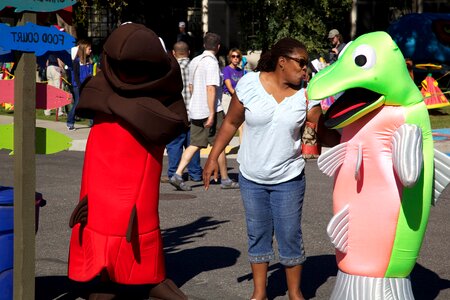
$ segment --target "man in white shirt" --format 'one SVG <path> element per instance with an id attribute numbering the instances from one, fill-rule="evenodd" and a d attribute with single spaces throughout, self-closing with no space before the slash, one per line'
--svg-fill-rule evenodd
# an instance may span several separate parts
<path id="1" fill-rule="evenodd" d="M 221 102 L 221 86 L 220 71 L 216 55 L 220 47 L 220 35 L 213 33 L 207 33 L 204 38 L 204 45 L 205 51 L 200 55 L 194 58 L 189 65 L 189 86 L 192 95 L 189 107 L 189 111 L 191 122 L 191 135 L 190 144 L 185 150 L 175 173 L 170 179 L 170 183 L 179 190 L 184 191 L 189 191 L 193 189 L 185 183 L 182 178 L 183 171 L 191 160 L 194 154 L 198 152 L 201 148 L 205 148 L 209 145 L 213 145 L 215 138 L 224 118 L 224 114 Z M 219 167 L 221 176 L 221 188 L 226 189 L 230 189 L 239 188 L 239 184 L 231 180 L 228 176 L 225 151 L 218 158 Z"/>

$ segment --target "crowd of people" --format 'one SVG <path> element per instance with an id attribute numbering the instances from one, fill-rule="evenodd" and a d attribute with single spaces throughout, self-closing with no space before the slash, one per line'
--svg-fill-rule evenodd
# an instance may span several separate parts
<path id="1" fill-rule="evenodd" d="M 180 191 L 188 191 L 192 188 L 187 185 L 182 177 L 185 168 L 191 161 L 194 156 L 202 149 L 214 144 L 215 138 L 221 127 L 225 115 L 222 103 L 222 97 L 223 93 L 222 84 L 221 73 L 216 55 L 220 48 L 220 36 L 214 33 L 207 33 L 204 38 L 204 52 L 192 60 L 189 65 L 189 72 L 187 84 L 184 88 L 189 90 L 191 94 L 191 98 L 187 109 L 190 120 L 190 140 L 189 144 L 182 155 L 180 161 L 174 174 L 170 177 L 169 182 Z M 226 189 L 232 189 L 239 188 L 238 183 L 229 178 L 228 173 L 225 150 L 221 152 L 219 159 L 221 182 L 221 188 Z M 240 78 L 235 78 L 236 82 Z"/>
<path id="2" fill-rule="evenodd" d="M 61 77 L 70 73 L 73 105 L 68 113 L 67 128 L 74 131 L 77 114 L 91 120 L 90 147 L 86 152 L 80 200 L 72 215 L 71 224 L 73 231 L 69 261 L 69 277 L 78 281 L 90 280 L 93 275 L 100 275 L 110 281 L 126 284 L 152 284 L 151 293 L 161 299 L 186 299 L 185 295 L 165 276 L 157 207 L 159 182 L 168 182 L 181 192 L 193 190 L 186 181 L 202 182 L 207 191 L 211 180 L 220 181 L 221 189 L 240 189 L 247 227 L 248 257 L 253 276 L 252 300 L 262 300 L 267 298 L 266 286 L 269 263 L 274 260 L 273 237 L 277 240 L 279 260 L 285 270 L 289 299 L 304 299 L 300 288 L 302 267 L 306 259 L 301 228 L 302 210 L 305 192 L 305 162 L 301 150 L 303 125 L 307 122 L 313 123 L 322 145 L 332 146 L 339 143 L 340 133 L 323 127 L 323 116 L 319 101 L 308 101 L 306 92 L 308 77 L 309 55 L 304 43 L 294 38 L 282 38 L 262 55 L 255 70 L 247 72 L 242 65 L 243 54 L 239 48 L 231 48 L 228 52 L 226 65 L 220 69 L 217 55 L 221 46 L 221 36 L 212 32 L 206 33 L 203 39 L 204 52 L 190 60 L 190 44 L 185 22 L 179 22 L 180 33 L 171 51 L 167 51 L 163 41 L 144 26 L 133 24 L 120 26 L 105 43 L 101 72 L 97 76 L 92 57 L 92 47 L 89 42 L 80 41 L 74 50 L 73 65 L 66 69 L 55 56 L 50 56 L 47 65 L 48 84 L 61 85 Z M 225 148 L 239 130 L 240 144 L 238 155 L 239 182 L 229 178 Z M 155 274 L 147 274 L 141 267 L 139 277 L 124 278 L 115 264 L 132 272 L 133 265 L 121 265 L 121 259 L 138 264 L 155 265 Z M 99 242 L 109 235 L 122 238 L 124 243 L 137 243 L 138 239 L 149 239 L 145 245 L 133 246 L 129 252 L 120 252 L 112 245 Z M 90 251 L 91 243 L 107 252 L 120 253 L 112 265 L 102 266 L 100 261 L 88 257 L 98 255 Z M 338 31 L 334 29 L 327 35 L 333 47 L 330 53 L 329 64 L 333 63 L 345 45 Z M 150 182 L 144 183 L 134 175 L 125 180 L 120 171 L 125 158 L 128 168 L 137 168 Z M 167 151 L 168 159 L 167 176 L 161 176 L 162 141 Z M 105 211 L 122 216 L 123 223 L 110 218 L 93 219 L 93 215 L 105 214 Z M 212 148 L 203 170 L 200 159 L 200 150 L 209 146 Z M 145 252 L 150 246 L 156 258 L 135 257 L 135 251 Z M 132 199 L 123 190 L 138 190 L 138 198 Z M 118 208 L 114 205 L 115 200 L 131 202 Z M 152 201 L 149 207 L 139 205 L 147 197 Z M 150 237 L 140 229 L 149 227 L 154 236 Z M 141 45 L 146 38 L 149 44 L 148 54 Z M 92 260 L 92 266 L 88 267 L 81 261 Z M 131 148 L 136 157 L 128 156 Z M 152 220 L 137 217 L 142 214 Z M 107 192 L 101 187 L 109 187 Z"/>

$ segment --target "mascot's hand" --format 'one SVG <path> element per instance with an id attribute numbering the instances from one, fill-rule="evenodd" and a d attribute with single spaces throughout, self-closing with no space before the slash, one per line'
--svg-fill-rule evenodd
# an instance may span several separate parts
<path id="1" fill-rule="evenodd" d="M 71 216 L 69 223 L 70 228 L 72 228 L 78 223 L 79 223 L 84 226 L 87 222 L 88 210 L 88 199 L 86 195 L 78 204 L 75 208 Z"/>

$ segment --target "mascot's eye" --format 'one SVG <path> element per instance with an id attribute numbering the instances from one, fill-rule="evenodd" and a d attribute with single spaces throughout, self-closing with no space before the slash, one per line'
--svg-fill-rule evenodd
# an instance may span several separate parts
<path id="1" fill-rule="evenodd" d="M 358 55 L 355 59 L 355 64 L 361 67 L 365 65 L 367 61 L 366 57 L 363 55 Z"/>
<path id="2" fill-rule="evenodd" d="M 371 46 L 367 45 L 360 45 L 355 49 L 353 53 L 353 57 L 354 61 L 357 66 L 367 70 L 371 68 L 375 65 L 376 61 L 376 55 L 375 51 Z"/>

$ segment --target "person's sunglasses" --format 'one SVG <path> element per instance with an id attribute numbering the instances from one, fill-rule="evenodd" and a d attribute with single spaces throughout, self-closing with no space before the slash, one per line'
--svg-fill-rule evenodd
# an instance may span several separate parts
<path id="1" fill-rule="evenodd" d="M 240 55 L 231 55 L 231 58 L 240 58 Z"/>
<path id="2" fill-rule="evenodd" d="M 304 68 L 308 63 L 305 59 L 301 58 L 295 58 L 290 56 L 284 55 L 283 56 L 287 58 L 295 61 L 299 64 L 300 68 Z"/>

